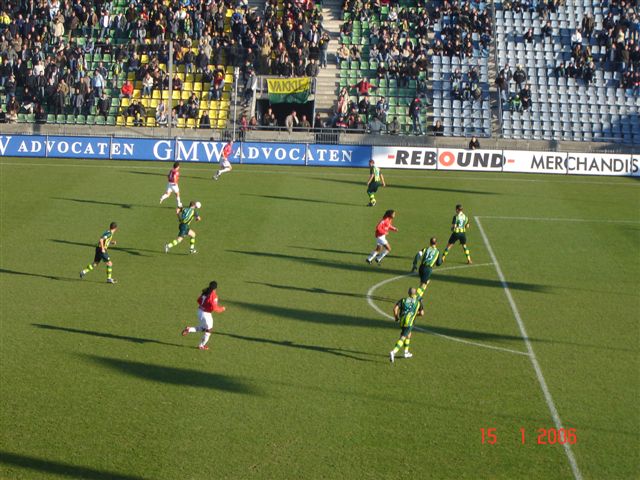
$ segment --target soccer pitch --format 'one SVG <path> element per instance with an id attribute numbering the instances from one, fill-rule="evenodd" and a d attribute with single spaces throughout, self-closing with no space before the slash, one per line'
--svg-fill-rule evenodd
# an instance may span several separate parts
<path id="1" fill-rule="evenodd" d="M 198 255 L 189 255 L 186 241 L 165 254 L 162 246 L 177 235 L 174 196 L 159 205 L 170 163 L 0 158 L 0 479 L 162 479 L 243 478 L 608 479 L 632 479 L 640 477 L 640 377 L 639 372 L 640 184 L 637 179 L 383 170 L 388 186 L 377 193 L 378 206 L 367 208 L 366 169 L 239 166 L 216 182 L 210 179 L 218 165 L 182 164 L 181 199 L 202 201 L 202 221 L 196 224 Z M 414 358 L 389 363 L 388 354 L 399 337 L 399 328 L 390 318 L 393 306 L 419 278 L 408 274 L 414 254 L 434 235 L 445 248 L 456 203 L 462 203 L 471 222 L 468 238 L 474 265 L 468 266 L 458 244 L 434 272 L 411 344 Z M 209 352 L 196 349 L 200 335 L 179 336 L 184 325 L 196 325 L 197 297 L 212 279 L 218 281 L 220 302 L 228 310 L 216 316 Z M 95 243 L 112 220 L 120 224 L 110 254 L 117 285 L 107 285 L 103 263 L 81 281 L 77 273 L 93 259 Z M 374 227 L 386 209 L 395 209 L 398 232 L 388 235 L 393 250 L 380 267 L 364 263 L 374 246 Z"/>

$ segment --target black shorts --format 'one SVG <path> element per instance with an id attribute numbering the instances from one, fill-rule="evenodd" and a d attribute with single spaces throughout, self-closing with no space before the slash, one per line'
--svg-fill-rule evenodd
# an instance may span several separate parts
<path id="1" fill-rule="evenodd" d="M 367 194 L 376 193 L 380 185 L 380 183 L 378 182 L 372 181 L 369 185 L 367 189 Z"/>
<path id="2" fill-rule="evenodd" d="M 452 233 L 448 241 L 448 244 L 452 244 L 451 245 L 456 243 L 456 241 L 460 241 L 461 245 L 465 245 L 467 242 L 466 233 L 462 232 L 458 233 Z"/>
<path id="3" fill-rule="evenodd" d="M 179 226 L 179 230 L 178 237 L 182 237 L 183 238 L 187 236 L 190 230 L 190 226 L 187 224 L 180 224 Z"/>
<path id="4" fill-rule="evenodd" d="M 411 325 L 406 327 L 402 327 L 401 332 L 401 337 L 408 337 L 409 334 L 411 334 L 413 328 L 413 324 Z"/>
<path id="5" fill-rule="evenodd" d="M 431 275 L 433 270 L 432 268 L 425 265 L 420 265 L 419 270 L 419 274 L 421 283 L 425 283 L 430 280 Z"/>
<path id="6" fill-rule="evenodd" d="M 94 263 L 100 263 L 101 261 L 108 262 L 110 261 L 110 257 L 106 251 L 103 253 L 100 247 L 96 247 L 95 252 L 94 259 Z"/>

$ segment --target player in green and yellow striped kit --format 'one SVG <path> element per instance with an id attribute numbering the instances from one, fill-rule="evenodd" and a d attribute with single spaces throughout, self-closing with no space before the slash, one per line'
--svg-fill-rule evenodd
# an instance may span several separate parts
<path id="1" fill-rule="evenodd" d="M 415 318 L 417 315 L 424 316 L 424 309 L 422 303 L 422 297 L 424 293 L 424 289 L 420 288 L 410 288 L 407 297 L 400 300 L 395 304 L 393 312 L 395 321 L 400 323 L 402 329 L 400 338 L 397 342 L 395 347 L 389 354 L 390 362 L 394 363 L 396 355 L 404 345 L 404 358 L 411 358 L 413 355 L 409 352 L 411 335 Z"/>
<path id="2" fill-rule="evenodd" d="M 415 272 L 419 265 L 420 287 L 425 291 L 430 281 L 431 274 L 434 266 L 439 266 L 442 264 L 443 260 L 437 247 L 437 240 L 435 236 L 430 239 L 430 246 L 418 251 L 413 261 L 412 272 Z"/>
<path id="3" fill-rule="evenodd" d="M 369 197 L 369 201 L 368 206 L 375 206 L 376 204 L 375 194 L 380 186 L 387 187 L 383 176 L 379 168 L 375 166 L 374 160 L 370 160 L 369 164 L 370 166 L 370 175 L 369 179 L 367 183 L 367 193 Z"/>
<path id="4" fill-rule="evenodd" d="M 443 253 L 443 262 L 445 261 L 450 249 L 455 243 L 457 241 L 459 241 L 464 251 L 467 260 L 467 264 L 472 264 L 472 262 L 467 244 L 466 232 L 469 228 L 469 221 L 467 216 L 463 212 L 463 208 L 461 204 L 457 204 L 456 207 L 456 215 L 453 217 L 451 229 L 452 233 L 448 241 L 448 244 Z"/>
<path id="5" fill-rule="evenodd" d="M 189 236 L 190 238 L 190 253 L 193 254 L 197 253 L 195 246 L 196 233 L 190 227 L 190 225 L 194 219 L 196 222 L 201 220 L 198 210 L 201 206 L 200 202 L 191 201 L 188 207 L 178 208 L 176 211 L 179 222 L 179 232 L 177 238 L 171 242 L 166 244 L 164 248 L 165 253 L 169 253 L 169 250 L 183 241 L 184 237 Z"/>
<path id="6" fill-rule="evenodd" d="M 102 261 L 104 261 L 106 265 L 107 279 L 107 283 L 113 284 L 117 283 L 115 279 L 112 278 L 112 263 L 107 251 L 110 245 L 115 245 L 117 241 L 113 240 L 113 234 L 117 231 L 118 227 L 116 222 L 111 222 L 109 229 L 102 234 L 95 249 L 95 253 L 93 262 L 87 265 L 87 267 L 80 272 L 80 278 L 83 279 L 86 274 L 91 271 Z"/>

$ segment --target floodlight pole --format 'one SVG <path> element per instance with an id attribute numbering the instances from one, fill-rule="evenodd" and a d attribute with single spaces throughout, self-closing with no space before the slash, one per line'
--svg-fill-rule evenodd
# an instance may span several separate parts
<path id="1" fill-rule="evenodd" d="M 169 78 L 168 87 L 168 101 L 169 111 L 167 112 L 168 122 L 168 137 L 171 138 L 172 132 L 172 119 L 173 121 L 172 112 L 172 104 L 173 82 L 173 42 L 171 38 L 169 40 L 169 48 L 168 71 Z"/>
<path id="2" fill-rule="evenodd" d="M 235 141 L 236 137 L 237 111 L 237 106 L 238 100 L 237 96 L 238 92 L 238 84 L 239 68 L 234 66 L 234 108 L 232 137 L 232 141 L 236 142 Z"/>

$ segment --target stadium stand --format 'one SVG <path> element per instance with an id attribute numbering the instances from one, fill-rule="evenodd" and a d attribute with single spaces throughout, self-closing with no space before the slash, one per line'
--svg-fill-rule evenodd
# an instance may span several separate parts
<path id="1" fill-rule="evenodd" d="M 496 4 L 498 62 L 505 74 L 497 76 L 502 99 L 502 134 L 507 138 L 526 138 L 552 140 L 595 141 L 620 141 L 626 143 L 640 143 L 640 121 L 638 117 L 640 105 L 640 52 L 637 45 L 640 36 L 637 6 L 614 0 L 607 3 L 593 0 L 531 3 L 527 0 L 503 0 Z M 515 65 L 521 65 L 529 88 L 523 95 L 509 72 Z"/>
<path id="2" fill-rule="evenodd" d="M 233 11 L 222 2 L 206 9 L 184 8 L 190 1 L 168 5 L 149 0 L 129 3 L 125 0 L 62 3 L 58 0 L 43 2 L 3 2 L 0 14 L 0 93 L 7 121 L 87 125 L 155 126 L 169 120 L 176 126 L 196 127 L 205 110 L 211 126 L 224 129 L 228 121 L 233 68 L 223 60 L 235 51 L 233 42 L 228 39 Z M 169 99 L 167 71 L 169 38 L 173 38 L 176 69 L 172 99 Z M 215 97 L 211 84 L 217 74 L 225 80 L 219 98 Z"/>

